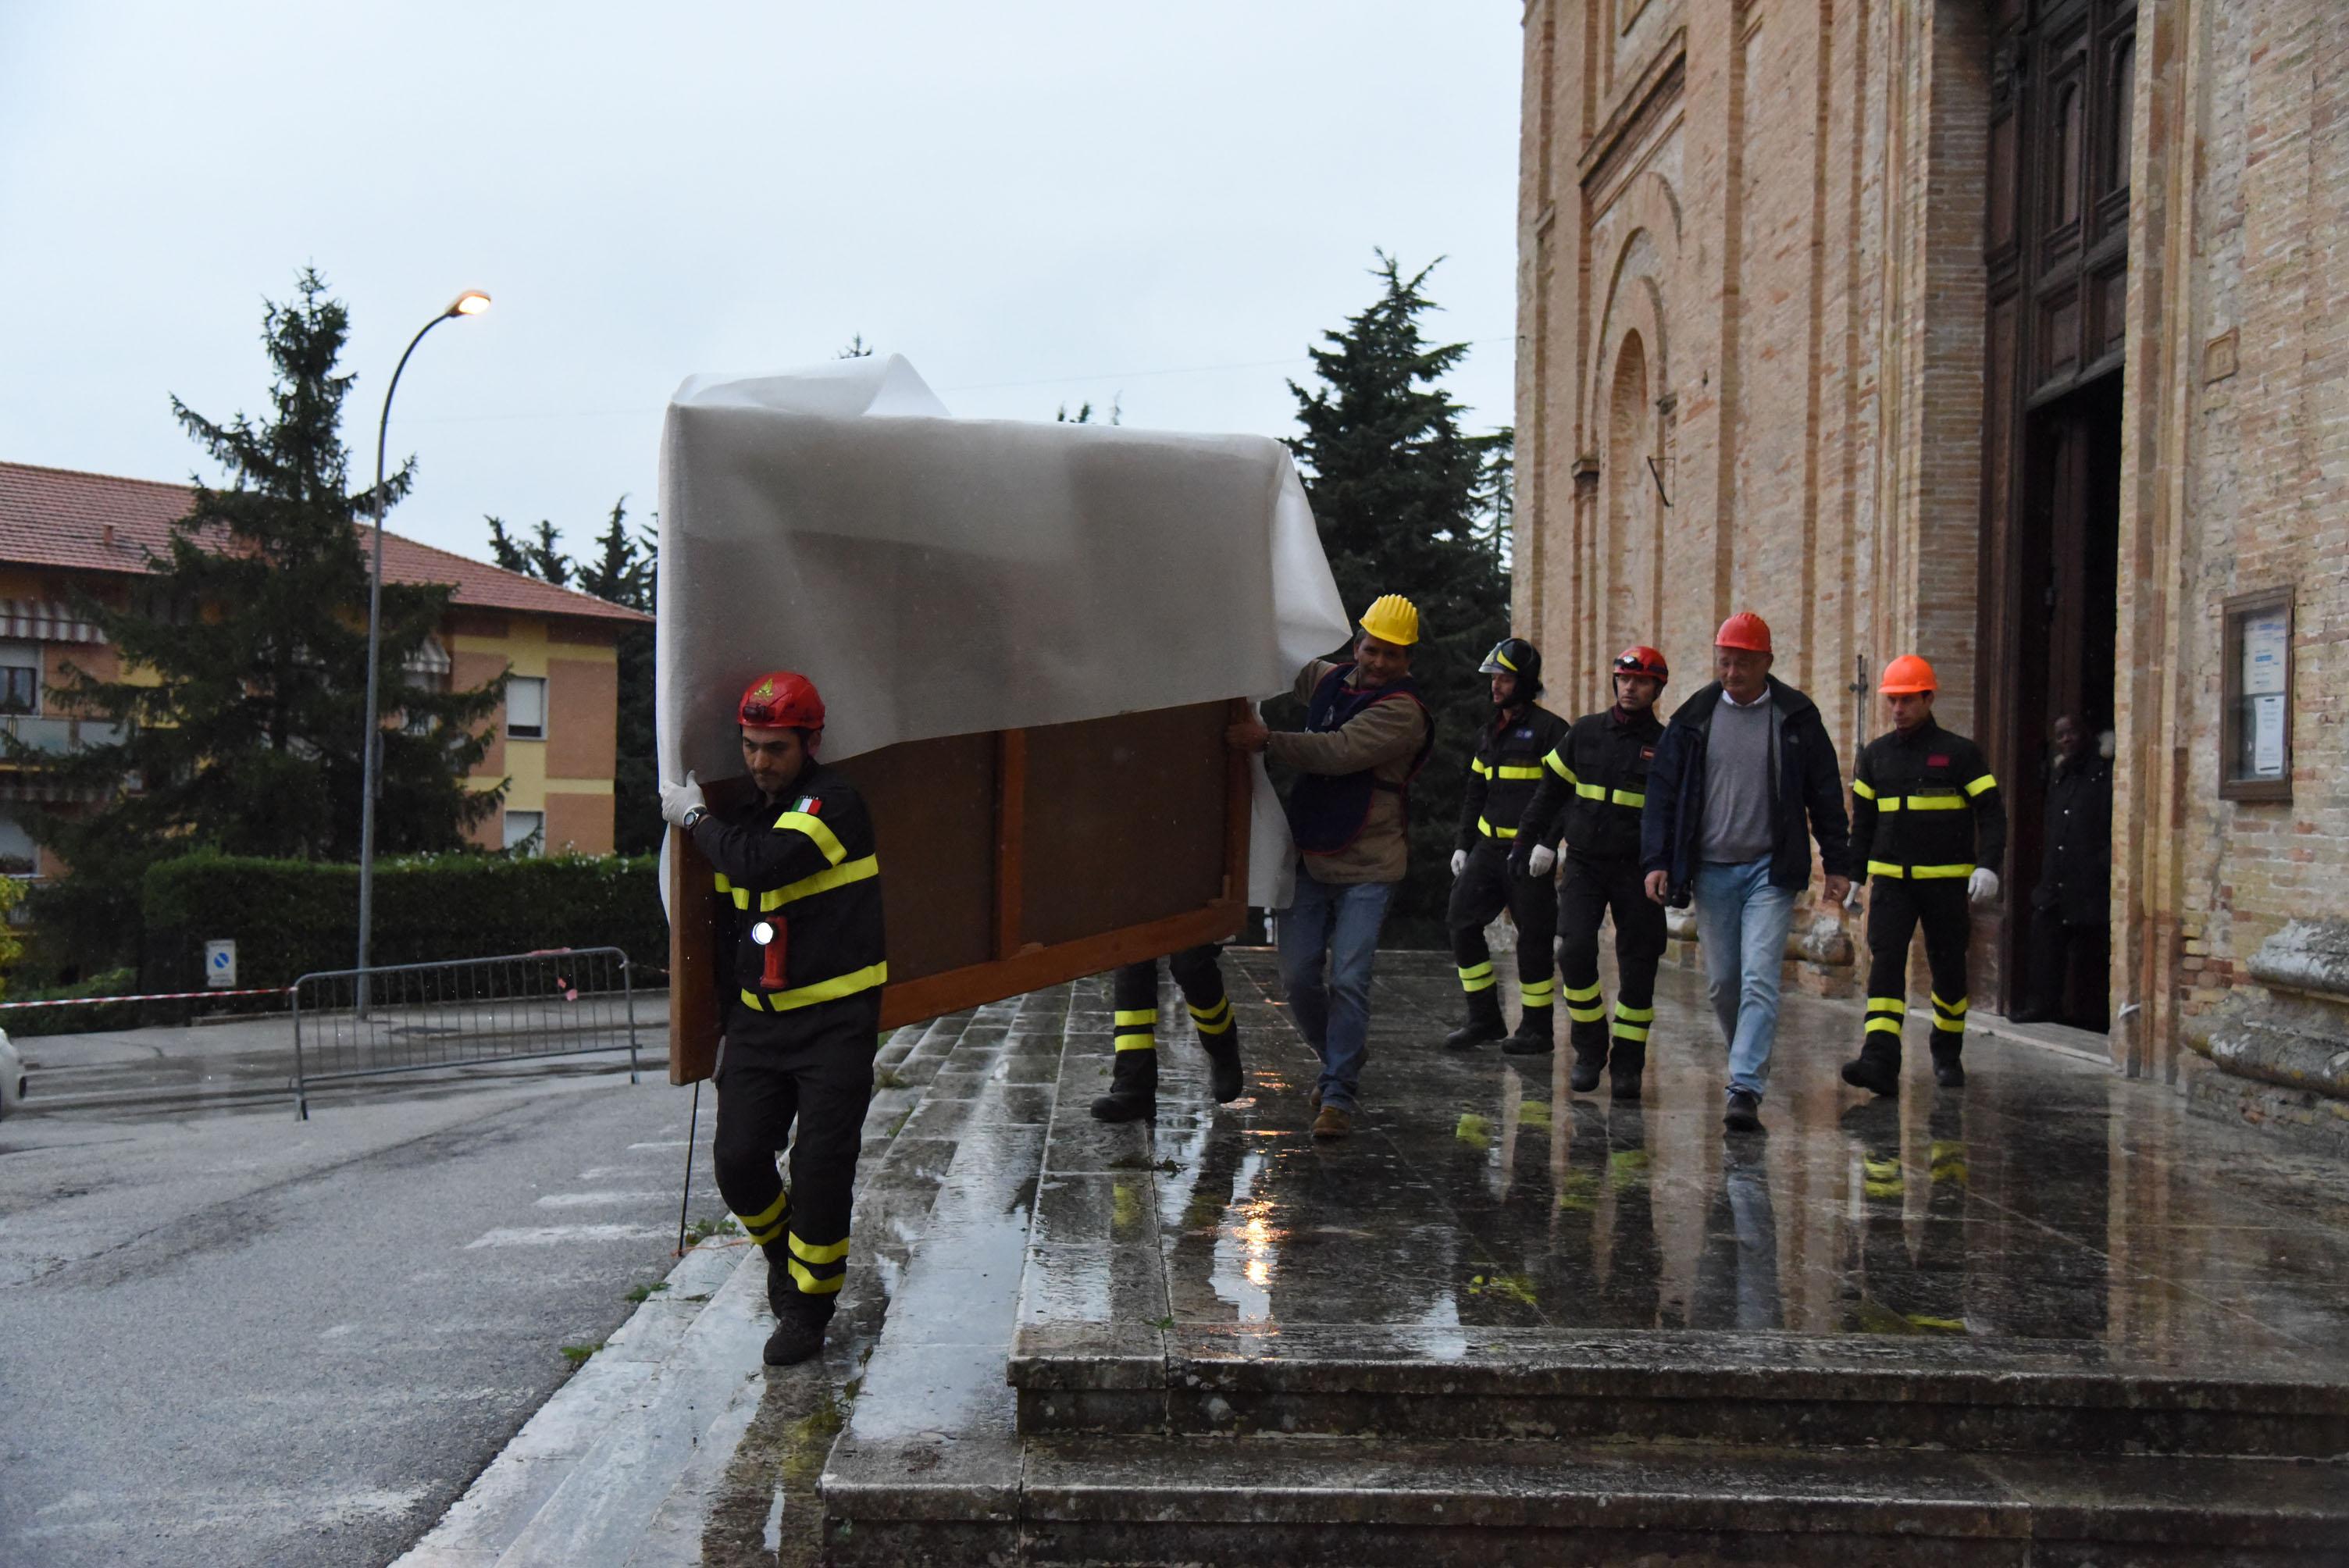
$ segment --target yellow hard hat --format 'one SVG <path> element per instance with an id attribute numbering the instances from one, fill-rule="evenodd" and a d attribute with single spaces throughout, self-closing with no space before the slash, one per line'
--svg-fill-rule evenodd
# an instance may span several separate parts
<path id="1" fill-rule="evenodd" d="M 1385 642 L 1403 646 L 1411 645 L 1419 640 L 1419 614 L 1414 605 L 1407 598 L 1391 593 L 1377 599 L 1361 619 L 1360 625 L 1364 632 Z"/>

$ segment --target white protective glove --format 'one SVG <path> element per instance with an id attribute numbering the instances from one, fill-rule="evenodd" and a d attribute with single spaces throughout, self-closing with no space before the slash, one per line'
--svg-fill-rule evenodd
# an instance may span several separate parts
<path id="1" fill-rule="evenodd" d="M 1526 862 L 1526 874 L 1533 879 L 1547 878 L 1552 873 L 1557 862 L 1557 851 L 1537 843 L 1529 851 Z"/>
<path id="2" fill-rule="evenodd" d="M 1998 898 L 2000 891 L 2000 880 L 1994 872 L 1987 868 L 1977 868 L 1969 877 L 1968 891 L 1970 903 L 1978 906 L 1990 904 Z"/>
<path id="3" fill-rule="evenodd" d="M 661 815 L 667 822 L 681 827 L 688 813 L 696 809 L 705 809 L 704 796 L 694 773 L 689 770 L 683 784 L 663 783 L 657 787 Z"/>
<path id="4" fill-rule="evenodd" d="M 1468 858 L 1468 851 L 1455 849 L 1451 857 L 1450 863 L 1451 873 L 1455 879 L 1463 872 Z"/>

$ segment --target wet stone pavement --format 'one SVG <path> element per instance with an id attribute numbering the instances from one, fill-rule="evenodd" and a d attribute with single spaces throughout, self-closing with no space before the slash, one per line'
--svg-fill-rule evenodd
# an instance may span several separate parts
<path id="1" fill-rule="evenodd" d="M 1188 1027 L 1164 1027 L 1157 1125 L 1102 1126 L 1084 1109 L 1107 1082 L 1111 1014 L 1103 978 L 946 1021 L 952 1047 L 859 1204 L 858 1236 L 879 1254 L 863 1322 L 886 1310 L 850 1403 L 795 1413 L 780 1378 L 732 1469 L 738 1495 L 767 1501 L 779 1466 L 798 1540 L 818 1511 L 792 1499 L 837 1429 L 820 1482 L 826 1552 L 838 1562 L 2349 1563 L 2349 1177 L 2240 1129 L 2189 1118 L 2176 1096 L 2067 1057 L 1976 1035 L 1963 1091 L 1935 1089 L 1915 1018 L 1900 1099 L 1873 1101 L 1836 1077 L 1858 1036 L 1856 1007 L 1789 996 L 1761 1136 L 1724 1135 L 1719 1121 L 1725 1060 L 1695 975 L 1667 970 L 1642 1101 L 1568 1092 L 1568 1060 L 1443 1052 L 1460 993 L 1441 954 L 1381 954 L 1362 1109 L 1352 1139 L 1317 1146 L 1308 1135 L 1313 1058 L 1287 1022 L 1268 953 L 1226 957 L 1249 1068 L 1249 1096 L 1218 1108 Z M 769 1522 L 756 1560 L 798 1561 Z"/>

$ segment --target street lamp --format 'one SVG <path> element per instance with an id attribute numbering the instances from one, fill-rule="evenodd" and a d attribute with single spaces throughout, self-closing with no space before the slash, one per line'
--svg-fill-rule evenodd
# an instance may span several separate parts
<path id="1" fill-rule="evenodd" d="M 367 647 L 363 746 L 363 790 L 360 859 L 357 998 L 358 1011 L 364 1016 L 367 1004 L 372 903 L 372 863 L 381 755 L 378 701 L 378 673 L 380 655 L 380 601 L 384 573 L 385 468 L 388 418 L 400 375 L 422 337 L 443 321 L 456 317 L 481 315 L 491 304 L 490 295 L 479 290 L 466 290 L 417 332 L 402 354 L 387 389 L 379 421 L 375 484 L 373 559 L 367 621 Z"/>

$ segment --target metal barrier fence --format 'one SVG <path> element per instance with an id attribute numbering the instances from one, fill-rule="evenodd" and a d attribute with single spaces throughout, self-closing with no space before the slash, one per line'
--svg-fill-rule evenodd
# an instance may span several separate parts
<path id="1" fill-rule="evenodd" d="M 305 975 L 292 986 L 296 1110 L 306 1120 L 308 1087 L 326 1081 L 628 1048 L 631 1083 L 638 1081 L 637 1043 L 629 960 L 619 947 L 554 950 L 492 957 Z"/>

